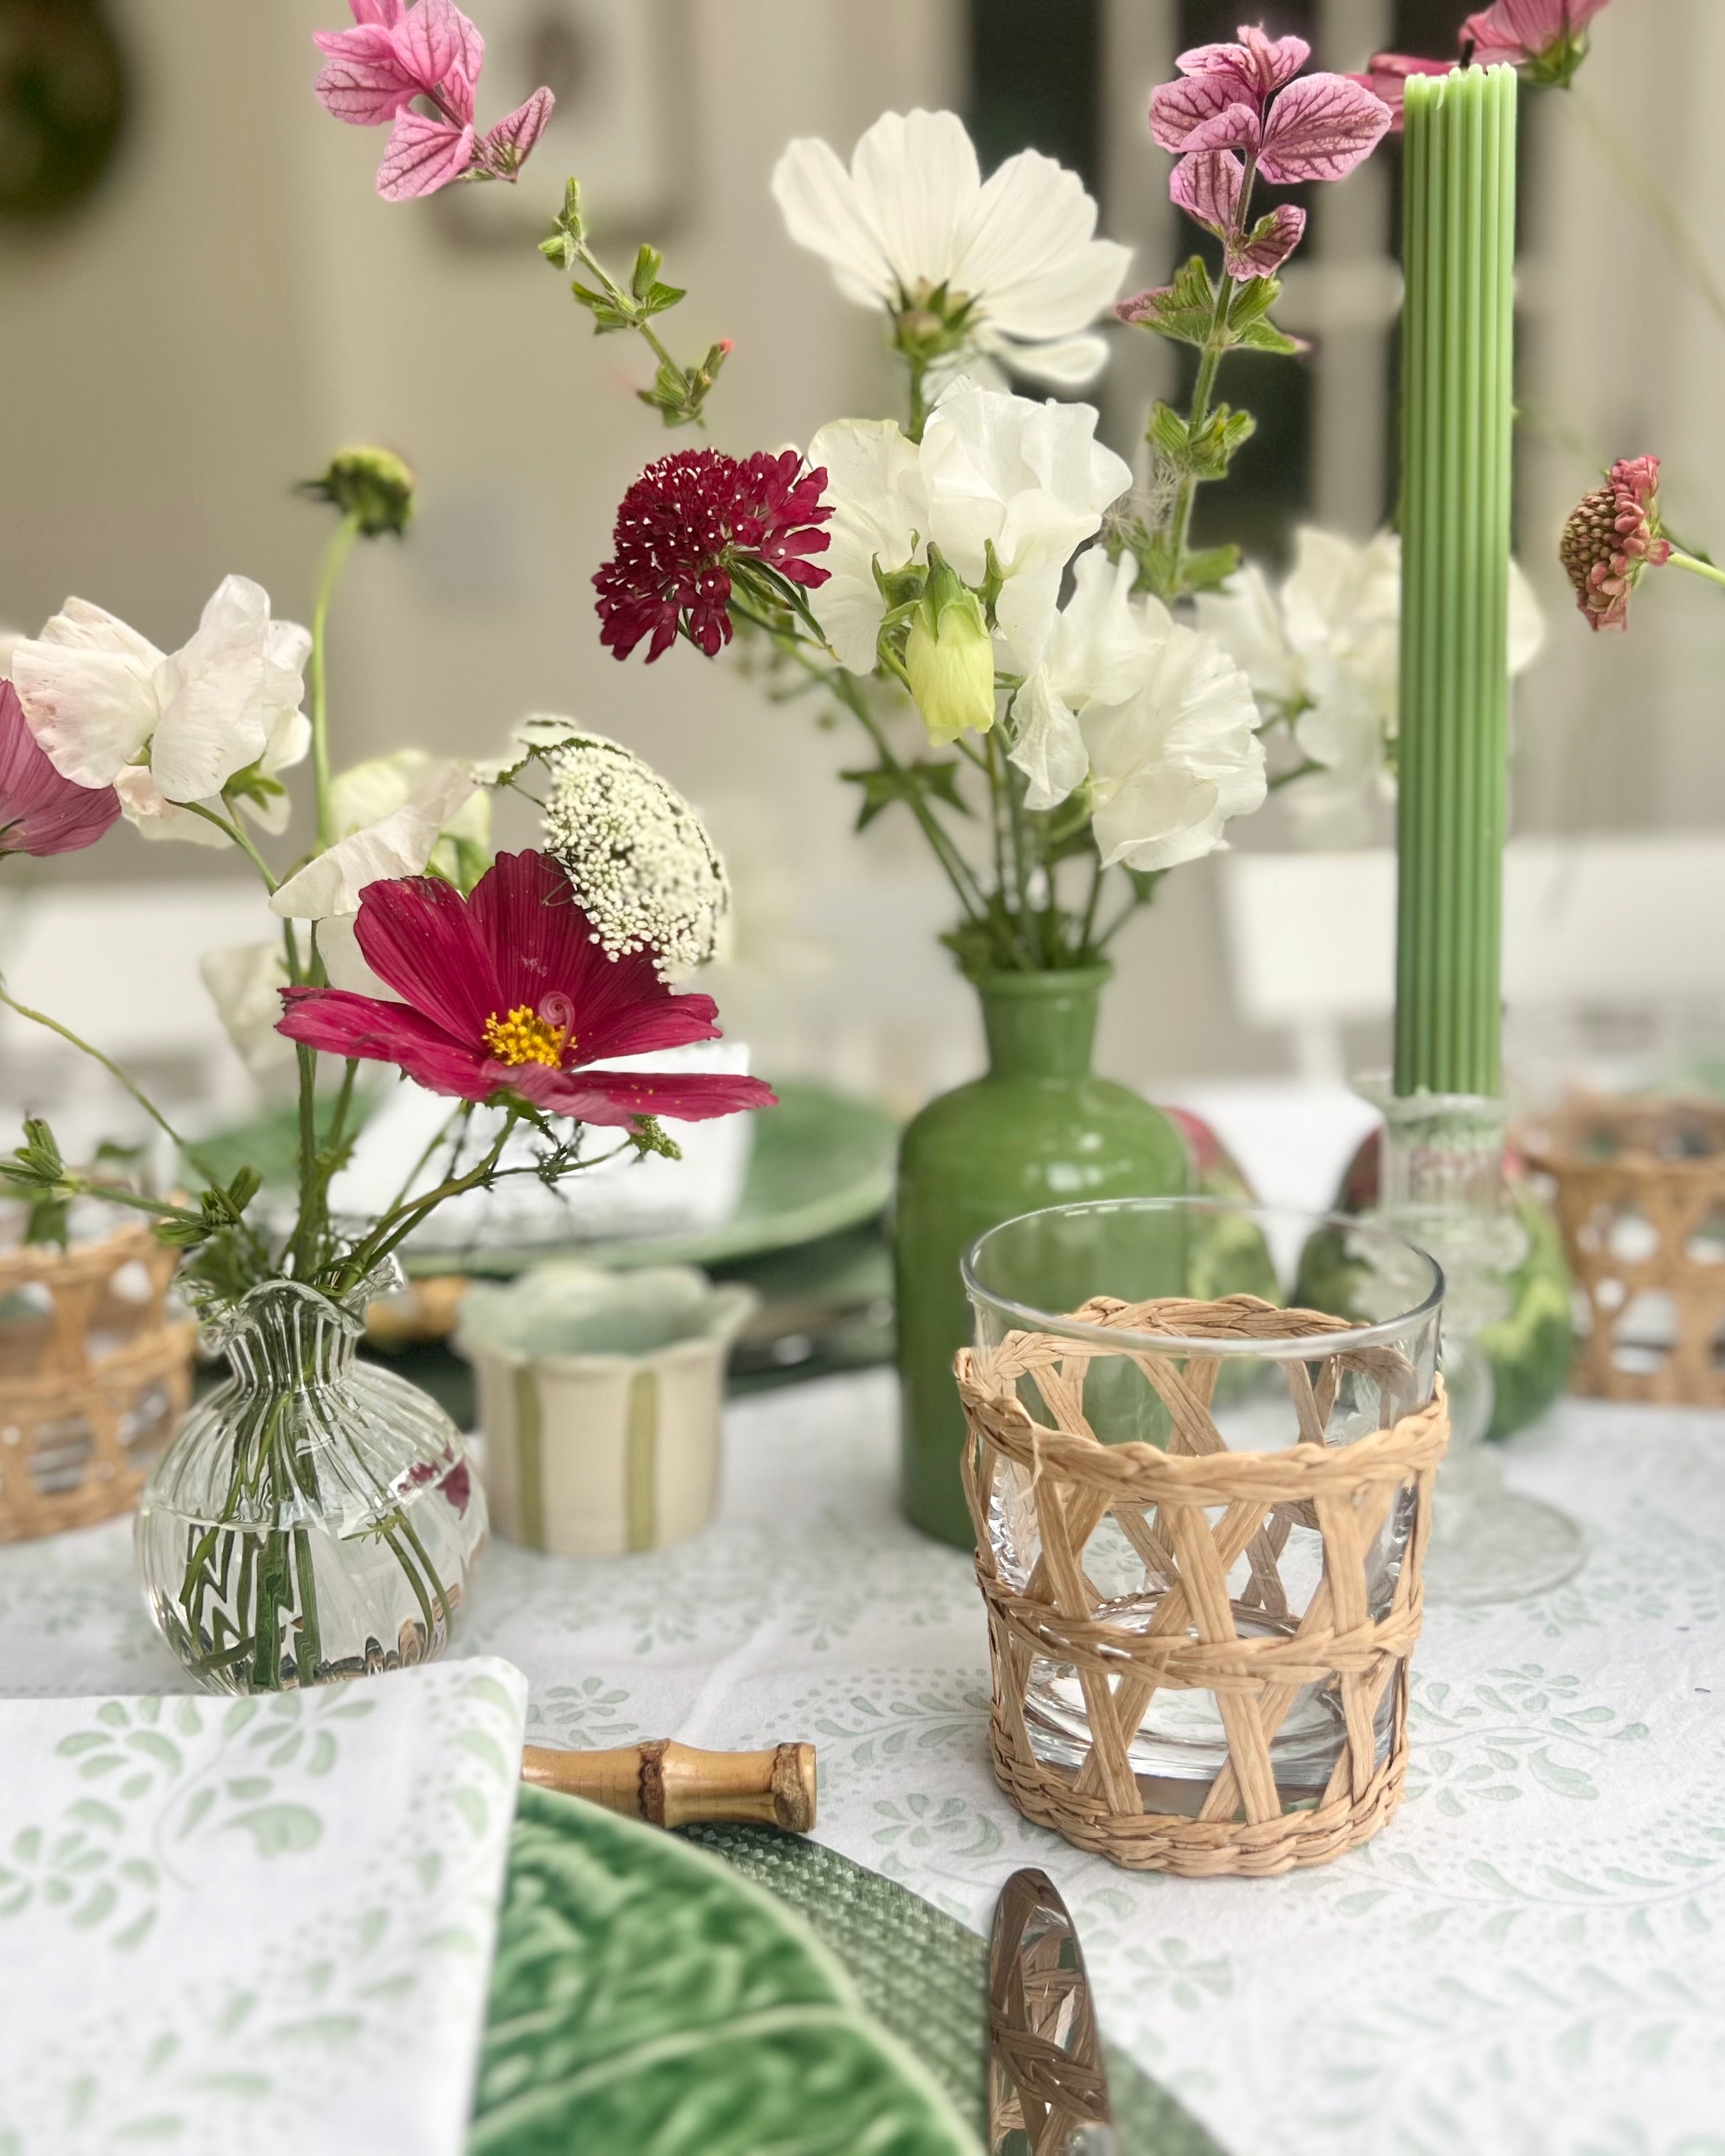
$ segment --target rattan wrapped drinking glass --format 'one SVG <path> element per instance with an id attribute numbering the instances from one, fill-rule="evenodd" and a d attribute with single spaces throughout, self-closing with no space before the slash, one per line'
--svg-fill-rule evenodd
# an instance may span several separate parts
<path id="1" fill-rule="evenodd" d="M 166 1301 L 177 1255 L 154 1240 L 146 1221 L 136 1221 L 64 1250 L 41 1244 L 0 1246 L 0 1543 L 90 1525 L 131 1509 L 148 1467 L 177 1425 L 189 1398 L 196 1323 L 169 1313 Z"/>
<path id="2" fill-rule="evenodd" d="M 1725 1105 L 1710 1101 L 1575 1096 L 1534 1127 L 1517 1132 L 1515 1142 L 1532 1170 L 1552 1179 L 1554 1205 L 1573 1274 L 1586 1304 L 1586 1321 L 1569 1377 L 1572 1390 L 1603 1398 L 1714 1406 L 1725 1405 Z"/>
<path id="3" fill-rule="evenodd" d="M 1447 1425 L 1435 1362 L 1442 1276 L 1430 1258 L 1378 1228 L 1196 1200 L 1132 1200 L 1054 1209 L 989 1231 L 965 1260 L 978 1340 L 956 1363 L 968 1430 L 963 1466 L 989 1628 L 993 1683 L 991 1743 L 997 1779 L 1025 1816 L 1123 1866 L 1195 1876 L 1271 1874 L 1327 1861 L 1376 1833 L 1395 1810 L 1406 1773 L 1408 1665 L 1422 1618 L 1421 1568 Z M 1306 1235 L 1322 1224 L 1348 1235 L 1347 1309 L 1329 1312 L 1281 1306 Z M 1190 1295 L 1194 1282 L 1228 1286 L 1244 1277 L 1255 1291 Z"/>

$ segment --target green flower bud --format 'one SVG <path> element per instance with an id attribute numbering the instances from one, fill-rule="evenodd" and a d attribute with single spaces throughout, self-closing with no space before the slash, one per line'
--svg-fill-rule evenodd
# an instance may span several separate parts
<path id="1" fill-rule="evenodd" d="M 377 446 L 360 445 L 337 452 L 321 478 L 303 483 L 299 491 L 328 502 L 357 520 L 360 533 L 367 537 L 403 534 L 413 514 L 415 480 L 410 466 L 395 453 Z"/>
<path id="2" fill-rule="evenodd" d="M 932 743 L 947 747 L 969 728 L 985 734 L 993 725 L 995 715 L 993 645 L 978 598 L 931 547 L 929 575 L 910 626 L 904 662 L 911 688 Z"/>

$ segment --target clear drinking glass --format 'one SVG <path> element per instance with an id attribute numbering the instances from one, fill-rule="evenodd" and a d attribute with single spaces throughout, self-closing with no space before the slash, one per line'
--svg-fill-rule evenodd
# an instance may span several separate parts
<path id="1" fill-rule="evenodd" d="M 357 1359 L 367 1301 L 401 1283 L 393 1261 L 340 1301 L 287 1278 L 266 1283 L 204 1318 L 203 1345 L 224 1353 L 232 1374 L 195 1405 L 149 1478 L 140 1501 L 135 1537 L 141 1577 L 157 1626 L 179 1661 L 207 1689 L 240 1693 L 278 1690 L 428 1661 L 443 1653 L 487 1529 L 485 1500 L 454 1424 L 436 1403 L 391 1370 Z"/>
<path id="2" fill-rule="evenodd" d="M 1015 1332 L 1055 1335 L 1088 1351 L 1080 1396 L 1084 1419 L 1099 1441 L 1186 1448 L 1139 1358 L 1179 1373 L 1206 1401 L 1216 1435 L 1230 1451 L 1275 1452 L 1317 1430 L 1327 1446 L 1339 1447 L 1394 1423 L 1431 1399 L 1436 1372 L 1444 1276 L 1429 1255 L 1377 1224 L 1207 1199 L 1147 1199 L 1068 1205 L 1021 1216 L 983 1235 L 963 1261 L 983 1382 L 988 1355 Z M 1228 1743 L 1214 1692 L 1165 1688 L 1153 1693 L 1127 1751 L 1148 1811 L 1192 1815 L 1228 1758 Z M 1105 1327 L 1074 1314 L 1096 1296 L 1128 1304 L 1168 1297 L 1205 1303 L 1240 1291 L 1281 1309 L 1316 1308 L 1347 1323 L 1320 1337 L 1227 1339 L 1196 1329 L 1136 1332 Z M 1268 1522 L 1280 1583 L 1270 1590 L 1244 1553 L 1226 1579 L 1235 1624 L 1241 1637 L 1293 1636 L 1322 1577 L 1323 1541 L 1306 1507 L 1286 1507 Z M 1155 1559 L 1154 1521 L 1122 1522 L 1109 1512 L 1088 1537 L 1081 1559 L 1097 1618 L 1126 1631 L 1150 1630 L 1169 1584 Z M 1317 1800 L 1328 1783 L 1347 1734 L 1340 1686 L 1333 1676 L 1308 1684 L 1292 1702 L 1269 1748 L 1284 1810 Z M 1033 1749 L 1045 1765 L 1080 1768 L 1090 1753 L 1090 1727 L 1075 1666 L 1047 1656 L 1031 1661 L 1025 1714 Z M 996 1563 L 1010 1588 L 1028 1588 L 1041 1554 L 1029 1471 L 1009 1466 L 997 1481 L 986 1526 Z M 1390 1510 L 1367 1559 L 1368 1599 L 1373 1619 L 1387 1614 L 1406 1551 L 1414 1510 L 1410 1490 Z M 1301 1254 L 1321 1229 L 1342 1261 L 1327 1265 L 1321 1304 L 1296 1292 Z M 1034 1422 L 1063 1426 L 1033 1376 L 1019 1378 L 1016 1394 Z M 1387 1692 L 1378 1714 L 1378 1758 L 1386 1756 L 1394 1702 Z"/>

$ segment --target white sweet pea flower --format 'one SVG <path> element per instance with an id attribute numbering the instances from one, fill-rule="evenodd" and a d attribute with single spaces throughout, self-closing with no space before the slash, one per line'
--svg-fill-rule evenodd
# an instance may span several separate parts
<path id="1" fill-rule="evenodd" d="M 1384 531 L 1363 545 L 1309 526 L 1297 533 L 1295 567 L 1276 592 L 1255 565 L 1240 570 L 1219 593 L 1201 595 L 1196 602 L 1199 627 L 1215 637 L 1246 672 L 1261 703 L 1288 717 L 1300 756 L 1319 767 L 1286 788 L 1289 811 L 1306 837 L 1316 843 L 1358 843 L 1370 835 L 1370 805 L 1394 796 L 1386 752 L 1398 733 L 1401 565 L 1399 537 Z M 1519 565 L 1511 562 L 1507 658 L 1512 678 L 1530 667 L 1543 645 L 1546 623 L 1537 599 Z"/>
<path id="2" fill-rule="evenodd" d="M 408 805 L 420 785 L 440 769 L 439 762 L 423 749 L 408 748 L 361 762 L 336 775 L 331 784 L 331 804 L 338 839 L 350 838 Z M 490 862 L 490 799 L 481 787 L 476 787 L 444 822 L 426 865 L 466 888 Z"/>
<path id="3" fill-rule="evenodd" d="M 1219 845 L 1227 820 L 1260 808 L 1267 791 L 1256 708 L 1247 678 L 1212 639 L 1177 624 L 1153 596 L 1132 597 L 1137 566 L 1128 556 L 1111 564 L 1102 549 L 1092 548 L 1076 565 L 1074 593 L 1054 628 L 1045 662 L 1029 675 L 1014 701 L 1012 760 L 1029 776 L 1029 807 L 1053 808 L 1088 778 L 1094 834 L 1104 863 L 1156 871 L 1201 857 Z"/>
<path id="4" fill-rule="evenodd" d="M 199 972 L 228 1036 L 254 1076 L 261 1080 L 294 1064 L 296 1054 L 293 1044 L 275 1029 L 282 1012 L 280 991 L 289 980 L 280 937 L 270 942 L 208 950 L 199 959 Z"/>
<path id="5" fill-rule="evenodd" d="M 1097 208 L 1076 175 L 1034 150 L 1010 157 L 983 184 L 973 145 L 956 114 L 922 110 L 883 115 L 858 141 L 848 170 L 828 143 L 814 137 L 792 141 L 773 172 L 772 189 L 793 240 L 827 260 L 842 294 L 859 305 L 886 306 L 901 337 L 962 365 L 964 353 L 989 354 L 1034 378 L 1061 388 L 1084 387 L 1101 370 L 1108 349 L 1101 336 L 1085 333 L 1118 295 L 1131 256 L 1127 248 L 1095 237 Z"/>
<path id="6" fill-rule="evenodd" d="M 478 783 L 470 766 L 459 759 L 434 762 L 406 803 L 376 821 L 341 839 L 280 886 L 269 901 L 272 911 L 281 917 L 321 921 L 334 916 L 357 914 L 362 891 L 372 882 L 423 874 L 444 830 L 469 801 Z"/>
<path id="7" fill-rule="evenodd" d="M 179 803 L 220 808 L 223 787 L 249 767 L 270 779 L 306 753 L 311 730 L 300 709 L 311 635 L 297 624 L 271 620 L 268 593 L 251 579 L 229 575 L 208 600 L 194 636 L 169 655 L 105 610 L 73 597 L 35 639 L 19 639 L 11 655 L 14 681 L 25 717 L 60 774 L 84 786 L 116 786 L 126 815 L 148 834 L 225 843 L 201 818 L 177 812 Z M 267 788 L 256 796 L 239 788 L 242 805 L 269 829 L 285 825 L 286 798 Z"/>
<path id="8" fill-rule="evenodd" d="M 995 613 L 999 629 L 1016 670 L 1029 672 L 1039 663 L 1055 618 L 1061 575 L 1074 551 L 1099 528 L 1102 511 L 1132 484 L 1127 465 L 1094 439 L 1097 413 L 1089 405 L 1034 402 L 960 378 L 951 385 L 930 417 L 919 445 L 890 422 L 843 420 L 820 429 L 809 447 L 809 463 L 828 470 L 824 498 L 836 505 L 823 563 L 830 575 L 811 598 L 819 621 L 842 664 L 855 673 L 871 672 L 886 608 L 873 572 L 923 562 L 932 542 L 967 584 L 983 584 L 990 544 L 1004 577 Z"/>

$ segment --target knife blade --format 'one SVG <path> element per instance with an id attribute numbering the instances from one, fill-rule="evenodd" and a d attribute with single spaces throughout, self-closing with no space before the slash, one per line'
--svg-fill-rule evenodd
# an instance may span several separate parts
<path id="1" fill-rule="evenodd" d="M 1076 1928 L 1055 1885 L 1039 1869 L 1016 1871 L 1002 1889 L 994 1916 L 989 1958 L 988 2156 L 1122 2156 L 1115 2133 L 1093 1998 Z"/>

